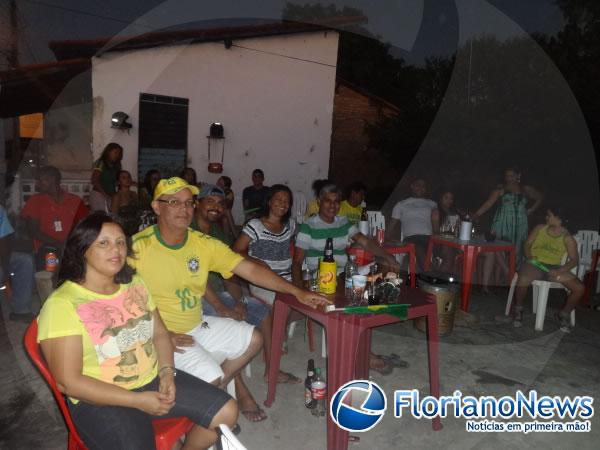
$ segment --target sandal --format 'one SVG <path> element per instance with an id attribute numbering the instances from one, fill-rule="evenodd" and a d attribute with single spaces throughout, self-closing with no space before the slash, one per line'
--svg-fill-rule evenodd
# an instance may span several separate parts
<path id="1" fill-rule="evenodd" d="M 377 372 L 384 376 L 387 375 L 391 374 L 393 370 L 393 366 L 388 363 L 383 357 L 374 355 L 376 360 L 377 358 L 383 362 L 383 365 L 380 367 L 375 367 L 370 363 L 374 360 L 372 359 L 369 364 L 369 369 Z"/>
<path id="2" fill-rule="evenodd" d="M 513 321 L 513 326 L 516 328 L 522 327 L 523 315 L 524 306 L 515 306 L 514 310 Z"/>
<path id="3" fill-rule="evenodd" d="M 556 319 L 559 323 L 559 330 L 565 333 L 570 333 L 571 331 L 570 320 L 570 316 L 568 313 L 565 317 L 560 311 L 557 311 L 554 315 L 555 321 Z"/>
<path id="4" fill-rule="evenodd" d="M 302 383 L 302 380 L 294 375 L 290 373 L 282 371 L 280 371 L 277 378 L 277 383 L 280 384 L 298 384 Z"/>
<path id="5" fill-rule="evenodd" d="M 409 363 L 406 361 L 400 358 L 400 356 L 394 353 L 389 354 L 391 355 L 381 355 L 380 358 L 393 367 L 400 368 L 405 368 L 409 367 Z"/>

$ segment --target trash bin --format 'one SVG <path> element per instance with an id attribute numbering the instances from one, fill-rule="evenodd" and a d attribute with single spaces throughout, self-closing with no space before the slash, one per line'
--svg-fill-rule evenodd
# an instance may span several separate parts
<path id="1" fill-rule="evenodd" d="M 455 317 L 459 303 L 459 281 L 450 274 L 435 272 L 428 272 L 417 275 L 417 285 L 422 291 L 434 295 L 437 303 L 438 321 L 438 327 L 439 335 L 446 335 L 452 333 Z M 419 317 L 414 323 L 416 328 L 422 332 L 426 332 L 426 317 Z"/>

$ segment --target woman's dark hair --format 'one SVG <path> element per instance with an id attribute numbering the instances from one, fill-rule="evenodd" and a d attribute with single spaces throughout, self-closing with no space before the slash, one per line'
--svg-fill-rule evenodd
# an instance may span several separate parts
<path id="1" fill-rule="evenodd" d="M 318 197 L 320 192 L 323 187 L 329 184 L 332 184 L 333 182 L 327 179 L 317 179 L 313 181 L 312 186 L 311 185 L 315 198 Z"/>
<path id="2" fill-rule="evenodd" d="M 267 217 L 269 214 L 269 203 L 275 194 L 279 192 L 284 192 L 288 194 L 290 199 L 289 208 L 286 214 L 282 218 L 282 223 L 287 223 L 290 219 L 293 202 L 293 195 L 290 189 L 286 186 L 282 184 L 276 184 L 269 187 L 269 188 L 265 197 L 261 217 Z"/>
<path id="3" fill-rule="evenodd" d="M 454 192 L 450 189 L 443 188 L 438 191 L 437 199 L 436 204 L 437 202 L 437 207 L 439 214 L 439 223 L 442 224 L 446 221 L 447 216 L 450 215 L 447 213 L 455 213 L 457 208 L 453 205 L 450 211 L 446 212 L 441 206 L 441 202 L 443 197 L 446 193 L 451 193 L 454 197 Z"/>
<path id="4" fill-rule="evenodd" d="M 565 208 L 560 205 L 556 204 L 550 204 L 546 205 L 546 210 L 550 211 L 553 215 L 561 219 L 562 225 L 562 226 L 566 228 L 568 226 L 569 222 L 568 214 L 565 210 Z"/>
<path id="5" fill-rule="evenodd" d="M 230 177 L 226 176 L 221 176 L 221 179 L 223 179 L 224 186 L 228 189 L 231 189 L 232 183 L 232 181 Z"/>
<path id="6" fill-rule="evenodd" d="M 186 173 L 191 173 L 193 177 L 193 180 L 191 184 L 196 185 L 198 184 L 196 170 L 191 167 L 186 167 L 181 170 L 179 177 L 187 181 L 185 177 Z"/>
<path id="7" fill-rule="evenodd" d="M 116 216 L 101 211 L 97 211 L 89 215 L 78 224 L 70 234 L 66 243 L 58 276 L 58 286 L 67 281 L 80 282 L 84 280 L 87 268 L 86 267 L 85 254 L 92 244 L 98 237 L 104 224 L 109 223 L 117 224 L 122 229 L 124 234 L 123 226 Z M 129 283 L 135 273 L 135 269 L 130 266 L 126 262 L 123 267 L 114 277 L 115 283 Z M 127 256 L 132 258 L 133 254 L 132 245 L 130 237 L 126 236 L 127 248 Z"/>
<path id="8" fill-rule="evenodd" d="M 123 151 L 123 147 L 117 143 L 113 142 L 107 144 L 103 150 L 101 155 L 100 158 L 104 163 L 109 164 L 113 164 L 108 158 L 109 153 L 114 149 L 117 148 Z M 114 165 L 117 169 L 117 171 L 120 171 L 121 165 L 120 161 L 119 161 Z"/>
<path id="9" fill-rule="evenodd" d="M 146 191 L 152 198 L 154 191 L 154 187 L 156 186 L 151 186 L 151 179 L 154 174 L 158 174 L 160 180 L 160 174 L 159 170 L 155 169 L 152 169 L 147 172 L 146 173 L 144 179 L 144 186 L 146 190 Z"/>

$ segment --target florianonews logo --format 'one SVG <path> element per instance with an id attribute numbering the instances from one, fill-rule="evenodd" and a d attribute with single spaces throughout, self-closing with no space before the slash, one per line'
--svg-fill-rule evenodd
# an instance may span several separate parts
<path id="1" fill-rule="evenodd" d="M 368 431 L 374 427 L 382 418 L 387 408 L 387 400 L 384 391 L 374 382 L 367 380 L 353 380 L 340 387 L 335 393 L 332 398 L 330 408 L 330 415 L 333 421 L 341 428 L 351 432 L 363 432 Z M 343 402 L 347 401 L 349 396 L 354 394 L 355 395 L 365 396 L 365 401 L 357 408 Z"/>

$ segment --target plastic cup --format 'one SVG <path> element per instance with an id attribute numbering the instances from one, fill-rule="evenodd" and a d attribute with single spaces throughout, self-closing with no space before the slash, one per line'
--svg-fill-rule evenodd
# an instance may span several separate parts
<path id="1" fill-rule="evenodd" d="M 352 275 L 352 298 L 353 304 L 360 304 L 363 300 L 364 292 L 366 287 L 367 281 L 367 276 L 363 275 Z"/>

